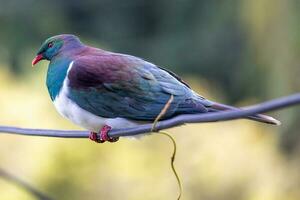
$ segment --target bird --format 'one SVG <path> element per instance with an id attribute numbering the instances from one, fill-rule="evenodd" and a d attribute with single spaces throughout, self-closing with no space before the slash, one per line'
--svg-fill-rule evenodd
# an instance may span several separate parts
<path id="1" fill-rule="evenodd" d="M 72 122 L 90 131 L 89 138 L 95 142 L 102 143 L 106 141 L 111 142 L 116 142 L 119 138 L 108 136 L 111 129 L 131 128 L 146 123 L 153 122 L 160 113 L 172 95 L 173 100 L 161 120 L 170 119 L 179 115 L 186 114 L 203 114 L 211 112 L 219 112 L 229 110 L 234 110 L 238 108 L 209 100 L 198 94 L 181 78 L 170 70 L 161 67 L 138 57 L 126 54 L 116 53 L 86 45 L 76 36 L 71 34 L 62 34 L 50 37 L 43 42 L 32 62 L 32 67 L 42 60 L 46 60 L 50 61 L 48 67 L 46 79 L 46 83 L 50 97 L 58 113 Z M 263 114 L 256 114 L 247 117 L 248 119 L 269 124 L 278 125 L 281 123 L 274 118 Z"/>

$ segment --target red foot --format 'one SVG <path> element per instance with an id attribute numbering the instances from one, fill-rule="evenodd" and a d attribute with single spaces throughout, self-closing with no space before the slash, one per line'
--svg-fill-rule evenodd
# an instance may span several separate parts
<path id="1" fill-rule="evenodd" d="M 119 140 L 119 138 L 113 138 L 108 136 L 108 133 L 111 129 L 111 127 L 107 125 L 103 126 L 100 132 L 100 137 L 98 137 L 98 133 L 92 132 L 90 133 L 89 138 L 93 141 L 94 141 L 98 143 L 103 143 L 107 141 L 111 142 L 115 142 Z"/>

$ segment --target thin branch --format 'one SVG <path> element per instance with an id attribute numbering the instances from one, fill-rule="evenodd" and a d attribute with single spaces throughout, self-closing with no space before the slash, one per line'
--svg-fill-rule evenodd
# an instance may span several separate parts
<path id="1" fill-rule="evenodd" d="M 182 186 L 180 178 L 177 172 L 174 164 L 177 151 L 177 145 L 175 139 L 169 134 L 167 132 L 159 131 L 158 133 L 166 136 L 171 140 L 173 147 L 173 151 L 171 159 L 171 168 L 174 175 L 177 181 L 178 186 L 179 190 L 179 193 L 177 197 L 177 200 L 180 200 L 182 195 Z M 171 95 L 168 101 L 163 108 L 159 114 L 154 121 L 151 130 L 153 132 L 155 132 L 157 123 L 158 123 L 161 118 L 165 115 L 169 108 L 171 104 L 174 99 L 174 97 L 175 96 Z"/>
<path id="2" fill-rule="evenodd" d="M 151 132 L 157 132 L 156 130 L 156 126 L 157 124 L 164 115 L 165 115 L 169 108 L 174 98 L 173 94 L 172 96 L 171 94 L 170 98 L 161 111 L 154 121 L 152 125 Z"/>
<path id="3" fill-rule="evenodd" d="M 24 181 L 11 174 L 0 168 L 0 177 L 9 181 L 17 185 L 33 195 L 38 199 L 41 200 L 50 200 L 53 199 L 44 194 L 40 191 L 35 188 Z"/>
<path id="4" fill-rule="evenodd" d="M 269 111 L 281 109 L 298 104 L 300 104 L 300 92 L 292 95 L 268 101 L 255 105 L 246 107 L 241 110 L 226 111 L 214 112 L 215 113 L 195 114 L 180 115 L 170 119 L 161 121 L 155 126 L 157 131 L 173 127 L 182 125 L 188 123 L 200 123 L 209 122 L 224 121 L 236 119 L 259 113 L 263 113 Z M 6 133 L 23 135 L 38 136 L 54 137 L 71 138 L 88 138 L 90 132 L 86 131 L 75 131 L 59 130 L 37 129 L 32 129 L 20 128 L 8 126 L 0 126 L 0 133 Z M 114 137 L 131 136 L 151 132 L 152 128 L 152 124 L 144 124 L 133 128 L 121 129 L 114 129 L 109 132 L 109 137 Z"/>

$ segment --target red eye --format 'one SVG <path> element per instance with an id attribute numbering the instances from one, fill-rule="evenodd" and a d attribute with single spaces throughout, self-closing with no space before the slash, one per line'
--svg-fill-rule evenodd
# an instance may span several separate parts
<path id="1" fill-rule="evenodd" d="M 53 46 L 53 42 L 51 42 L 48 44 L 48 48 L 51 48 Z"/>

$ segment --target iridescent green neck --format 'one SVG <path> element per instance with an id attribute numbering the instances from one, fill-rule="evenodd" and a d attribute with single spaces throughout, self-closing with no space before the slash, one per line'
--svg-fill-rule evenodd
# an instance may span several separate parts
<path id="1" fill-rule="evenodd" d="M 69 59 L 61 58 L 52 59 L 48 67 L 47 78 L 46 82 L 50 96 L 52 101 L 54 101 L 56 97 L 59 93 L 63 85 L 63 83 L 67 74 L 68 69 L 71 62 Z"/>

